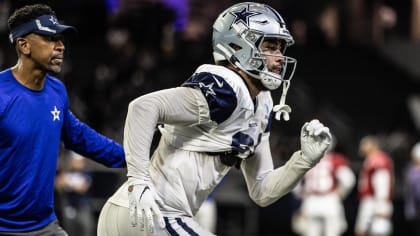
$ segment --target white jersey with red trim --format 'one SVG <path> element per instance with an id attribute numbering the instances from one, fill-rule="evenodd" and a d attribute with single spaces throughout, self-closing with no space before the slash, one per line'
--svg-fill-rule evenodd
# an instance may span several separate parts
<path id="1" fill-rule="evenodd" d="M 338 185 L 337 171 L 342 167 L 348 167 L 348 162 L 345 157 L 340 154 L 336 153 L 327 153 L 316 166 L 309 171 L 305 174 L 303 188 L 303 194 L 306 195 L 317 194 L 321 195 L 330 193 L 331 192 L 337 191 Z"/>
<path id="2" fill-rule="evenodd" d="M 350 167 L 346 157 L 341 154 L 333 152 L 328 152 L 316 166 L 306 173 L 299 187 L 293 192 L 302 198 L 302 204 L 300 209 L 300 213 L 296 213 L 293 219 L 293 230 L 297 233 L 303 235 L 339 235 L 345 232 L 347 225 L 342 199 L 346 197 L 355 184 L 355 175 Z"/>

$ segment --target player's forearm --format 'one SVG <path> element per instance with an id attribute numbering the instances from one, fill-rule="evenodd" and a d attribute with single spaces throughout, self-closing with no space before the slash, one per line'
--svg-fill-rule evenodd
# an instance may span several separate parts
<path id="1" fill-rule="evenodd" d="M 257 183 L 253 185 L 253 187 L 250 192 L 251 197 L 258 205 L 263 206 L 267 206 L 273 203 L 283 196 L 291 191 L 298 183 L 304 175 L 312 166 L 312 165 L 302 158 L 301 151 L 296 151 L 292 156 L 289 161 L 282 166 L 274 170 L 265 176 L 263 179 L 257 180 Z"/>

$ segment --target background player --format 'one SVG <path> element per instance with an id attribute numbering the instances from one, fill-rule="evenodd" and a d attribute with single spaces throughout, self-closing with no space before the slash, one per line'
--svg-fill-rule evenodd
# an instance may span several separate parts
<path id="1" fill-rule="evenodd" d="M 360 200 L 356 221 L 355 230 L 356 235 L 360 236 L 365 235 L 391 235 L 392 231 L 392 223 L 391 219 L 393 212 L 393 203 L 392 203 L 394 183 L 394 169 L 392 160 L 388 154 L 383 151 L 379 139 L 375 136 L 369 135 L 362 138 L 359 145 L 359 151 L 361 156 L 365 158 L 359 175 L 358 192 Z"/>
<path id="2" fill-rule="evenodd" d="M 300 235 L 314 235 L 337 236 L 343 234 L 347 229 L 347 223 L 344 210 L 343 201 L 354 187 L 356 181 L 356 177 L 349 165 L 348 159 L 342 154 L 334 150 L 336 141 L 334 141 L 330 146 L 326 154 L 317 165 L 306 174 L 301 182 L 293 192 L 302 199 L 302 205 L 296 215 L 301 224 L 297 230 Z"/>

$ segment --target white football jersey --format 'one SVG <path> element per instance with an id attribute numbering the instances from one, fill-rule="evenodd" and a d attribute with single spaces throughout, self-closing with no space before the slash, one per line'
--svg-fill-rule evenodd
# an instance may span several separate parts
<path id="1" fill-rule="evenodd" d="M 268 135 L 268 132 L 271 121 L 271 113 L 273 105 L 271 95 L 269 91 L 264 91 L 260 92 L 256 99 L 255 104 L 252 100 L 246 84 L 240 76 L 233 71 L 222 66 L 210 65 L 206 64 L 199 67 L 195 72 L 182 86 L 200 89 L 205 97 L 206 101 L 208 105 L 210 122 L 206 124 L 202 125 L 186 127 L 182 126 L 166 125 L 160 128 L 163 138 L 172 145 L 178 148 L 185 150 L 203 152 L 231 152 L 241 158 L 245 158 L 252 154 L 264 134 Z"/>
<path id="2" fill-rule="evenodd" d="M 172 90 L 167 92 L 175 92 L 180 97 L 178 103 L 182 100 L 182 96 L 195 96 L 194 103 L 190 109 L 196 111 L 195 124 L 185 125 L 164 124 L 160 129 L 162 137 L 156 150 L 153 154 L 148 168 L 153 186 L 157 194 L 162 200 L 161 210 L 164 215 L 169 216 L 186 215 L 193 216 L 198 210 L 202 203 L 214 189 L 216 185 L 220 183 L 231 167 L 223 164 L 218 156 L 210 153 L 226 152 L 240 158 L 245 158 L 252 154 L 261 141 L 268 142 L 270 125 L 272 118 L 272 99 L 269 91 L 263 91 L 259 93 L 254 104 L 249 93 L 247 86 L 241 77 L 233 71 L 221 66 L 209 65 L 202 65 L 196 71 L 181 87 L 194 88 L 194 93 L 188 93 L 184 90 Z M 120 187 L 120 188 L 108 201 L 121 206 L 128 207 L 127 182 Z M 261 158 L 260 162 L 268 162 L 267 164 L 259 163 L 260 167 L 264 166 L 272 170 L 272 163 L 271 154 Z M 174 110 L 177 105 L 177 101 L 170 101 L 169 107 Z M 262 174 L 267 175 L 266 169 L 261 168 Z M 254 177 L 249 177 L 253 179 L 261 179 Z"/>

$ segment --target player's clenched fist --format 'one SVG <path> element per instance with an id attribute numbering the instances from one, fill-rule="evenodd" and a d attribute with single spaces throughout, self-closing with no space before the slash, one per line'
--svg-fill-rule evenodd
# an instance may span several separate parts
<path id="1" fill-rule="evenodd" d="M 301 135 L 300 139 L 301 143 L 301 149 L 303 157 L 308 161 L 312 163 L 317 163 L 324 155 L 331 142 L 332 136 L 331 136 L 329 128 L 325 126 L 316 119 L 311 121 L 304 124 L 301 130 Z"/>

